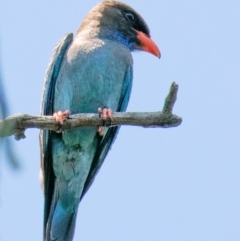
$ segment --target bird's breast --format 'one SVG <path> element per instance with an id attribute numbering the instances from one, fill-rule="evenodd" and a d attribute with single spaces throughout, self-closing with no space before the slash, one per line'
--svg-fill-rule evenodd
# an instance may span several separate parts
<path id="1" fill-rule="evenodd" d="M 106 107 L 111 108 L 114 112 L 118 109 L 121 99 L 123 84 L 126 80 L 125 76 L 127 71 L 132 64 L 132 57 L 130 51 L 123 45 L 110 41 L 105 41 L 101 46 L 90 51 L 85 51 L 91 43 L 91 41 L 86 41 L 81 43 L 73 41 L 72 45 L 69 48 L 64 57 L 56 82 L 54 100 L 54 111 L 63 110 L 69 110 L 70 114 L 85 113 L 97 113 L 98 107 Z M 80 142 L 82 150 L 88 150 L 94 141 L 96 133 L 96 128 L 90 127 L 84 127 L 64 132 L 63 139 L 65 144 L 70 145 L 78 145 Z M 130 78 L 126 81 L 132 81 Z"/>
<path id="2" fill-rule="evenodd" d="M 115 110 L 118 108 L 120 97 L 125 75 L 127 70 L 132 63 L 132 57 L 130 51 L 123 45 L 113 41 L 96 39 L 95 41 L 84 41 L 81 43 L 75 40 L 68 50 L 63 60 L 63 61 L 56 84 L 54 107 L 56 111 L 60 109 L 69 109 L 71 114 L 78 113 L 85 113 L 96 112 L 98 107 L 106 106 Z"/>

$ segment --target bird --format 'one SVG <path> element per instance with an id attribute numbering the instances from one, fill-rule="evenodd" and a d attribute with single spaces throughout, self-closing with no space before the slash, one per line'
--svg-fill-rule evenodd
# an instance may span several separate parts
<path id="1" fill-rule="evenodd" d="M 160 50 L 150 36 L 149 27 L 139 13 L 128 5 L 122 2 L 107 0 L 99 3 L 87 14 L 76 33 L 74 37 L 72 33 L 67 34 L 59 41 L 54 49 L 45 75 L 41 107 L 41 115 L 52 115 L 60 110 L 68 110 L 70 114 L 85 113 L 95 113 L 100 107 L 115 112 L 122 112 L 126 111 L 130 96 L 133 77 L 133 60 L 131 52 L 136 51 L 143 51 L 148 52 L 160 58 Z M 73 240 L 78 207 L 80 202 L 92 184 L 118 133 L 120 127 L 105 127 L 101 135 L 95 127 L 80 127 L 58 133 L 53 131 L 45 130 L 40 132 L 41 169 L 40 174 L 44 196 L 44 222 L 43 241 L 69 241 Z"/>

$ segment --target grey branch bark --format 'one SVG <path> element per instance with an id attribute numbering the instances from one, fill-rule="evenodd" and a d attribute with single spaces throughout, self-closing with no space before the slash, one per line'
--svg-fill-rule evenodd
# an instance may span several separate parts
<path id="1" fill-rule="evenodd" d="M 4 137 L 14 135 L 16 140 L 19 140 L 25 138 L 25 130 L 29 128 L 33 128 L 46 129 L 55 131 L 72 129 L 72 128 L 84 126 L 98 126 L 103 125 L 110 126 L 123 125 L 127 125 L 147 127 L 159 127 L 166 128 L 175 127 L 181 124 L 182 118 L 172 114 L 172 110 L 177 97 L 178 86 L 176 83 L 172 83 L 170 90 L 165 100 L 164 106 L 162 111 L 154 112 L 113 112 L 112 119 L 108 118 L 104 121 L 100 118 L 98 114 L 80 114 L 70 115 L 69 118 L 65 119 L 63 125 L 56 123 L 55 119 L 51 116 L 35 116 L 24 114 L 19 114 L 11 116 L 0 122 L 0 137 Z"/>

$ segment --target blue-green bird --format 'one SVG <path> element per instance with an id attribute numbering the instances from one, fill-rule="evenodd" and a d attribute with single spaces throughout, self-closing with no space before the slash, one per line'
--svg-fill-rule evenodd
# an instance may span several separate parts
<path id="1" fill-rule="evenodd" d="M 46 73 L 42 103 L 41 115 L 51 115 L 58 110 L 69 110 L 71 114 L 97 112 L 99 107 L 107 107 L 116 112 L 125 111 L 129 100 L 131 90 L 133 74 L 133 63 L 131 51 L 138 50 L 147 51 L 160 58 L 160 52 L 155 43 L 151 40 L 148 26 L 140 15 L 128 5 L 115 1 L 104 1 L 92 9 L 82 22 L 75 36 L 68 34 L 62 38 L 55 48 Z M 101 137 L 95 127 L 81 127 L 59 133 L 45 130 L 40 133 L 41 155 L 41 173 L 45 200 L 44 217 L 44 241 L 69 241 L 73 240 L 76 219 L 79 203 L 91 185 L 107 154 L 118 132 L 119 127 L 107 127 Z"/>

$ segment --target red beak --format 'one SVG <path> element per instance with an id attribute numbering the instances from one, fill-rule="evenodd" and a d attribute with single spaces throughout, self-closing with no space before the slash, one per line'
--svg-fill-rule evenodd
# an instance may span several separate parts
<path id="1" fill-rule="evenodd" d="M 157 46 L 150 37 L 143 33 L 143 32 L 135 30 L 137 34 L 137 37 L 140 41 L 142 45 L 141 46 L 141 50 L 148 52 L 154 55 L 159 58 L 161 57 L 161 54 L 159 48 Z"/>

